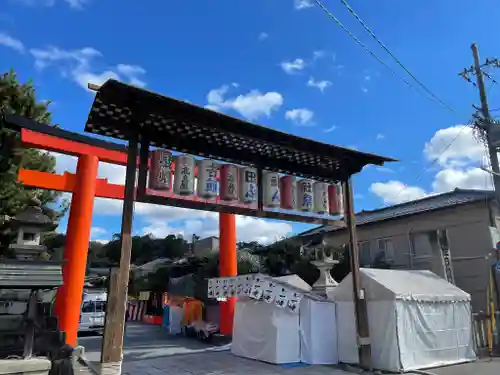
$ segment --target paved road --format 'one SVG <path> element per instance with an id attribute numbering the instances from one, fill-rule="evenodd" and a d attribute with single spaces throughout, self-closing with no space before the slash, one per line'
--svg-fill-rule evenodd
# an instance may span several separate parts
<path id="1" fill-rule="evenodd" d="M 124 347 L 124 362 L 131 362 L 139 360 L 167 357 L 175 355 L 192 354 L 210 351 L 217 351 L 224 350 L 224 347 L 211 346 L 192 339 L 168 335 L 164 330 L 157 326 L 153 326 L 136 323 L 129 323 L 127 326 Z M 100 359 L 102 336 L 85 336 L 79 338 L 79 345 L 85 346 L 85 355 L 86 359 L 97 364 Z"/>
<path id="2" fill-rule="evenodd" d="M 350 373 L 328 366 L 304 366 L 293 368 L 286 368 L 257 361 L 237 357 L 231 354 L 226 347 L 210 346 L 192 339 L 180 337 L 173 337 L 168 335 L 158 327 L 132 323 L 127 327 L 124 348 L 124 358 L 122 369 L 122 375 L 157 375 L 161 374 L 178 375 L 278 375 L 346 375 Z M 97 336 L 79 337 L 79 345 L 85 346 L 85 358 L 96 365 L 99 361 L 100 355 L 101 337 Z"/>
<path id="3" fill-rule="evenodd" d="M 438 369 L 428 370 L 432 373 L 438 375 L 500 375 L 500 358 L 494 358 L 492 359 L 488 359 L 480 360 L 476 362 L 459 365 L 443 367 Z"/>
<path id="4" fill-rule="evenodd" d="M 237 357 L 233 355 L 224 347 L 210 346 L 188 338 L 169 336 L 157 326 L 129 323 L 126 333 L 122 371 L 122 375 L 158 375 L 162 374 L 177 375 L 316 375 L 344 375 L 351 374 L 330 366 L 304 366 L 289 368 Z M 485 360 L 472 363 L 429 370 L 428 372 L 437 375 L 500 375 L 500 358 L 492 360 Z M 101 336 L 81 337 L 78 344 L 85 346 L 85 355 L 88 360 L 97 364 L 100 358 Z"/>

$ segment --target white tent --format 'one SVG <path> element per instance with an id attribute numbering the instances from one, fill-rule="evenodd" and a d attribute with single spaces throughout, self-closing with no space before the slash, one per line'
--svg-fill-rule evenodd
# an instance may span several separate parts
<path id="1" fill-rule="evenodd" d="M 279 364 L 303 362 L 313 364 L 334 364 L 338 363 L 335 304 L 308 292 L 312 288 L 297 276 L 292 275 L 281 278 L 274 278 L 273 280 L 303 294 L 298 310 L 294 312 L 287 308 L 279 308 L 273 303 L 268 303 L 262 300 L 255 300 L 247 298 L 239 298 L 235 312 L 231 350 L 233 354 L 244 357 Z"/>
<path id="2" fill-rule="evenodd" d="M 429 271 L 415 271 L 368 269 L 361 269 L 360 274 L 361 285 L 366 299 L 370 329 L 372 364 L 375 369 L 399 372 L 453 364 L 475 360 L 471 322 L 471 314 L 470 295 Z M 354 364 L 359 363 L 357 349 L 353 299 L 352 278 L 350 274 L 335 289 L 329 297 L 336 302 L 337 310 L 338 342 L 339 362 Z"/>

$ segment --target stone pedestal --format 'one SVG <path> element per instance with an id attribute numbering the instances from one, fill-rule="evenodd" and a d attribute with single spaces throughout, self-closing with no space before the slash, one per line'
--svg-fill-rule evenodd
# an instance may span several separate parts
<path id="1" fill-rule="evenodd" d="M 323 296 L 326 297 L 330 291 L 339 284 L 331 277 L 330 271 L 336 262 L 312 261 L 311 263 L 318 268 L 320 272 L 320 276 L 317 280 L 312 287 L 314 292 Z"/>
<path id="2" fill-rule="evenodd" d="M 29 359 L 14 359 L 0 360 L 0 375 L 48 375 L 51 368 L 51 362 L 46 358 L 33 358 Z"/>

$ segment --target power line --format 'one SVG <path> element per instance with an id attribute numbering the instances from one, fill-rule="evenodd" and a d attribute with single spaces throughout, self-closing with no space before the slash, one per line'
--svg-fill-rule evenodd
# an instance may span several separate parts
<path id="1" fill-rule="evenodd" d="M 390 67 L 379 57 L 374 53 L 353 34 L 331 11 L 326 8 L 320 0 L 314 0 L 319 7 L 330 17 L 359 45 L 375 59 L 392 73 L 394 77 L 398 78 L 402 81 L 408 86 L 420 94 L 421 92 L 408 82 L 405 78 L 398 74 Z M 440 104 L 445 106 L 450 112 L 456 113 L 456 111 L 452 108 L 447 105 L 438 98 L 433 96 L 428 96 L 433 100 Z"/>
<path id="2" fill-rule="evenodd" d="M 388 48 L 375 34 L 367 25 L 358 15 L 348 3 L 344 0 L 340 0 L 341 2 L 347 9 L 358 21 L 363 27 L 391 57 L 416 83 L 436 101 L 447 109 L 452 112 L 457 112 L 442 100 L 436 95 L 415 76 Z M 316 1 L 318 3 L 320 2 Z"/>

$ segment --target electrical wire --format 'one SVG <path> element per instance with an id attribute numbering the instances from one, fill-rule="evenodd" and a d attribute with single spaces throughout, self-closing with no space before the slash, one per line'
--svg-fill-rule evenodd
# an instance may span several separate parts
<path id="1" fill-rule="evenodd" d="M 427 94 L 437 102 L 446 108 L 450 111 L 456 113 L 456 111 L 437 96 L 414 75 L 388 48 L 375 34 L 359 16 L 347 2 L 346 0 L 340 0 L 341 2 L 351 14 L 363 27 L 372 37 L 389 55 Z"/>
<path id="2" fill-rule="evenodd" d="M 413 75 L 404 65 L 380 40 L 374 33 L 355 12 L 345 0 L 340 0 L 348 10 L 362 25 L 365 29 L 379 44 L 414 81 L 427 93 L 429 98 L 433 100 L 451 112 L 457 113 L 457 111 L 444 102 Z M 404 82 L 407 86 L 420 93 L 422 93 L 403 77 L 397 73 L 390 67 L 378 56 L 374 53 L 351 32 L 320 0 L 314 0 L 317 5 L 331 18 L 359 45 L 371 56 L 392 73 L 397 78 Z M 430 166 L 432 166 L 438 162 L 440 158 L 453 144 L 458 138 L 469 126 L 467 125 L 462 127 L 462 128 L 446 147 L 442 149 L 439 155 L 435 159 L 431 161 Z M 400 196 L 408 187 L 407 183 L 406 185 L 396 194 L 395 199 Z M 420 176 L 418 174 L 416 180 L 419 180 Z"/>
<path id="3" fill-rule="evenodd" d="M 317 5 L 331 18 L 359 45 L 369 54 L 376 60 L 392 73 L 392 75 L 402 81 L 408 86 L 420 94 L 422 92 L 413 86 L 410 82 L 400 75 L 390 67 L 378 56 L 373 52 L 352 33 L 331 11 L 327 9 L 325 5 L 319 0 L 314 0 Z M 455 110 L 444 103 L 445 108 L 446 108 L 455 114 L 457 112 Z M 443 105 L 443 103 L 440 99 L 436 101 L 441 105 Z M 437 100 L 433 96 L 428 97 L 435 101 Z"/>
<path id="4" fill-rule="evenodd" d="M 420 92 L 403 77 L 396 72 L 383 61 L 383 60 L 370 50 L 348 29 L 344 26 L 342 22 L 332 13 L 318 0 L 314 0 L 317 4 L 324 12 L 336 22 L 338 26 L 339 26 L 359 45 L 376 60 L 386 68 L 392 73 L 394 77 L 398 78 L 411 88 L 417 92 Z"/>

